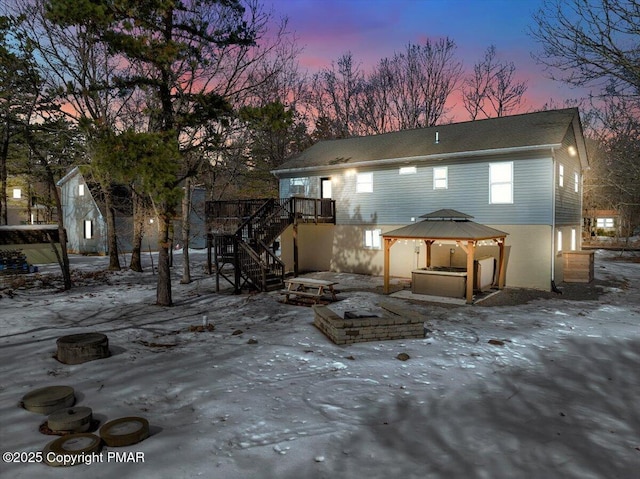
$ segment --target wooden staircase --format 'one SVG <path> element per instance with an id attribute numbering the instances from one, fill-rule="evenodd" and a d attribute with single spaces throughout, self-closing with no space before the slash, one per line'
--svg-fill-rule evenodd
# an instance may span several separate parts
<path id="1" fill-rule="evenodd" d="M 273 246 L 274 242 L 290 225 L 298 223 L 335 223 L 335 201 L 330 199 L 295 198 L 225 201 L 211 201 L 206 204 L 207 223 L 209 228 L 208 243 L 208 269 L 211 274 L 212 264 L 216 274 L 216 291 L 220 290 L 220 278 L 224 279 L 234 287 L 234 292 L 238 293 L 247 288 L 263 291 L 271 291 L 283 288 L 285 275 L 285 265 L 275 253 Z"/>

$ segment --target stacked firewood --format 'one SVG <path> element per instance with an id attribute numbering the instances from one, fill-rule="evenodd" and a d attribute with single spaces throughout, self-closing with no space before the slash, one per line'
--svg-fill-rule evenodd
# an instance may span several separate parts
<path id="1" fill-rule="evenodd" d="M 8 274 L 29 273 L 29 267 L 26 256 L 21 250 L 0 250 L 0 274 Z"/>

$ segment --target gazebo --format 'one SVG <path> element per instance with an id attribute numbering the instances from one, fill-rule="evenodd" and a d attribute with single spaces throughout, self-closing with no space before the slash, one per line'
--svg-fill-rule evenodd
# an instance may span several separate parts
<path id="1" fill-rule="evenodd" d="M 442 209 L 420 216 L 424 220 L 382 234 L 384 241 L 384 293 L 389 293 L 390 248 L 400 239 L 424 240 L 427 252 L 426 257 L 426 264 L 427 268 L 431 267 L 431 247 L 435 241 L 454 241 L 467 255 L 466 269 L 468 278 L 466 283 L 466 303 L 471 305 L 473 296 L 473 281 L 469 278 L 473 278 L 475 252 L 478 241 L 492 240 L 499 246 L 497 285 L 500 290 L 504 287 L 505 277 L 505 240 L 508 233 L 471 221 L 472 216 L 450 209 Z"/>

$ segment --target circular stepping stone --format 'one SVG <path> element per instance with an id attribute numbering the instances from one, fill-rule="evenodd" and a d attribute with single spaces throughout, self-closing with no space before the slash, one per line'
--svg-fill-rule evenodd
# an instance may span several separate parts
<path id="1" fill-rule="evenodd" d="M 68 386 L 51 386 L 34 390 L 23 396 L 22 401 L 24 408 L 30 411 L 42 414 L 49 414 L 57 410 L 72 406 L 75 402 L 75 396 L 73 388 Z"/>
<path id="2" fill-rule="evenodd" d="M 58 432 L 68 431 L 75 433 L 85 432 L 90 429 L 92 418 L 92 410 L 88 407 L 71 407 L 69 408 L 61 409 L 51 414 L 48 418 L 47 426 L 51 431 Z"/>
<path id="3" fill-rule="evenodd" d="M 57 341 L 57 360 L 65 364 L 79 364 L 90 361 L 109 357 L 110 354 L 108 344 L 108 339 L 106 335 L 99 333 L 83 333 L 60 337 Z"/>
<path id="4" fill-rule="evenodd" d="M 43 456 L 46 463 L 51 466 L 68 466 L 80 464 L 84 464 L 84 457 L 93 453 L 98 453 L 102 448 L 102 442 L 101 438 L 93 434 L 87 433 L 78 433 L 61 437 L 46 445 L 43 451 Z"/>
<path id="5" fill-rule="evenodd" d="M 104 424 L 100 429 L 100 435 L 107 446 L 114 447 L 128 446 L 140 442 L 149 436 L 149 424 L 146 419 L 139 417 L 123 417 Z"/>

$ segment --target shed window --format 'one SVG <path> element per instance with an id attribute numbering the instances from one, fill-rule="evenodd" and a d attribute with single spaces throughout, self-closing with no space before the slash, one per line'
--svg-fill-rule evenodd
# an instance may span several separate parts
<path id="1" fill-rule="evenodd" d="M 490 180 L 490 204 L 509 204 L 513 203 L 513 162 L 502 162 L 500 163 L 491 163 L 489 176 Z"/>
<path id="2" fill-rule="evenodd" d="M 364 233 L 364 247 L 371 249 L 381 249 L 381 229 L 375 229 L 373 230 L 366 230 Z"/>
<path id="3" fill-rule="evenodd" d="M 93 221 L 91 220 L 85 220 L 84 223 L 84 237 L 85 239 L 89 239 L 93 238 Z"/>
<path id="4" fill-rule="evenodd" d="M 433 189 L 448 189 L 448 167 L 433 167 Z"/>
<path id="5" fill-rule="evenodd" d="M 373 173 L 357 173 L 356 188 L 356 192 L 358 193 L 373 192 Z"/>
<path id="6" fill-rule="evenodd" d="M 79 184 L 78 187 L 78 195 L 80 196 L 84 196 L 85 194 L 85 185 L 83 184 Z"/>
<path id="7" fill-rule="evenodd" d="M 13 199 L 21 199 L 21 189 L 19 188 L 14 188 L 13 191 Z"/>
<path id="8" fill-rule="evenodd" d="M 614 226 L 614 219 L 612 218 L 597 218 L 596 223 L 598 228 L 613 228 Z"/>
<path id="9" fill-rule="evenodd" d="M 558 231 L 557 234 L 557 251 L 558 253 L 562 252 L 563 248 L 562 241 L 562 231 Z"/>
<path id="10" fill-rule="evenodd" d="M 564 166 L 561 164 L 559 164 L 558 167 L 558 185 L 559 187 L 563 187 L 564 185 Z"/>

